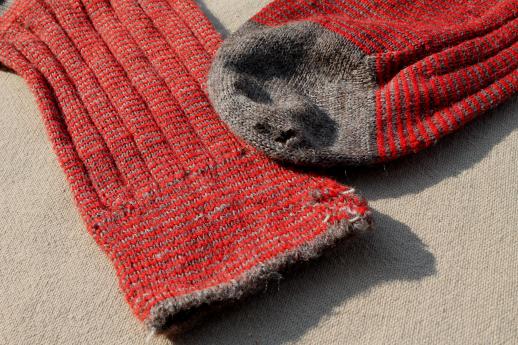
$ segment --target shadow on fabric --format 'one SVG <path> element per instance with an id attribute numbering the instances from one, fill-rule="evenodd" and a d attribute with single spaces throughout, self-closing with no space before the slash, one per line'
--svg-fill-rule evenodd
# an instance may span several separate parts
<path id="1" fill-rule="evenodd" d="M 418 153 L 381 166 L 341 169 L 332 173 L 336 178 L 350 185 L 354 186 L 370 201 L 397 197 L 409 194 L 414 194 L 426 189 L 448 178 L 456 176 L 469 169 L 486 157 L 493 147 L 501 142 L 509 135 L 518 128 L 518 115 L 516 111 L 518 107 L 518 97 L 514 97 L 509 101 L 496 109 L 475 119 L 457 132 L 443 138 L 435 145 Z"/>
<path id="2" fill-rule="evenodd" d="M 190 345 L 199 344 L 282 344 L 295 341 L 301 337 L 309 330 L 318 326 L 321 319 L 333 313 L 336 308 L 341 307 L 343 312 L 347 313 L 347 304 L 350 299 L 361 294 L 368 293 L 372 287 L 397 281 L 416 281 L 435 274 L 436 270 L 434 257 L 423 242 L 405 225 L 383 214 L 375 213 L 378 225 L 376 232 L 341 244 L 318 259 L 295 269 L 276 282 L 271 282 L 262 294 L 260 293 L 218 315 L 214 315 L 194 330 L 178 338 L 174 338 L 174 344 Z"/>

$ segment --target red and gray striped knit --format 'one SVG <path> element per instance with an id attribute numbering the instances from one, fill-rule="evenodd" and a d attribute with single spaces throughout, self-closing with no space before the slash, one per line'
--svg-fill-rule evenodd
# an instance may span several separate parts
<path id="1" fill-rule="evenodd" d="M 209 94 L 217 111 L 235 132 L 272 157 L 295 163 L 308 165 L 365 164 L 387 161 L 428 147 L 445 135 L 456 130 L 477 116 L 502 103 L 518 92 L 518 0 L 275 0 L 225 41 L 216 58 L 209 77 Z"/>
<path id="2" fill-rule="evenodd" d="M 211 107 L 203 88 L 211 60 L 222 40 L 192 0 L 17 0 L 0 19 L 0 61 L 26 79 L 37 100 L 49 136 L 90 233 L 114 263 L 126 299 L 137 317 L 145 321 L 152 331 L 179 330 L 203 315 L 213 305 L 219 306 L 256 290 L 274 273 L 292 263 L 311 258 L 340 239 L 369 229 L 371 213 L 365 201 L 352 190 L 330 179 L 282 167 L 232 134 Z"/>

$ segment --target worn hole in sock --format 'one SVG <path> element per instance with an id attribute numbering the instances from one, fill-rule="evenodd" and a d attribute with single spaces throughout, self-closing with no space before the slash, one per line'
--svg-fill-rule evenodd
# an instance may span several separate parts
<path id="1" fill-rule="evenodd" d="M 338 130 L 337 123 L 331 118 L 327 112 L 316 105 L 311 103 L 311 101 L 306 101 L 301 106 L 290 113 L 290 121 L 294 126 L 296 128 L 300 128 L 303 133 L 295 133 L 300 137 L 301 141 L 299 144 L 318 149 L 331 146 L 336 141 Z"/>
<path id="2" fill-rule="evenodd" d="M 273 128 L 269 125 L 265 123 L 256 123 L 253 128 L 260 134 L 265 135 L 271 133 L 272 129 Z"/>
<path id="3" fill-rule="evenodd" d="M 285 144 L 291 139 L 296 137 L 298 133 L 297 131 L 293 129 L 288 129 L 290 130 L 282 131 L 276 136 L 274 140 L 279 143 L 284 144 Z"/>

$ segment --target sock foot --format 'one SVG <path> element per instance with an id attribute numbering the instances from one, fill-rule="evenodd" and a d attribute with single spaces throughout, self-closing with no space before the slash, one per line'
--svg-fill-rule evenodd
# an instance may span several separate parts
<path id="1" fill-rule="evenodd" d="M 417 4 L 390 0 L 379 1 L 379 6 L 351 1 L 316 0 L 312 1 L 274 1 L 225 41 L 220 48 L 211 68 L 208 87 L 210 97 L 221 118 L 239 135 L 274 158 L 301 165 L 372 164 L 391 160 L 423 149 L 513 96 L 518 90 L 518 9 L 516 0 L 466 1 Z"/>
<path id="2" fill-rule="evenodd" d="M 376 144 L 375 129 L 370 120 L 375 113 L 375 74 L 373 61 L 356 47 L 338 35 L 312 22 L 293 23 L 280 27 L 268 27 L 250 21 L 223 44 L 213 64 L 208 86 L 213 102 L 220 115 L 234 131 L 275 158 L 305 165 L 324 165 L 336 163 L 360 163 L 373 159 Z M 365 130 L 370 131 L 369 135 L 365 135 Z"/>

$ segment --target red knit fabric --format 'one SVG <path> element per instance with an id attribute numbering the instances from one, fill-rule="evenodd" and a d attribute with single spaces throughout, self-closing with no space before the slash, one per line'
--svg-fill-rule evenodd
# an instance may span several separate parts
<path id="1" fill-rule="evenodd" d="M 0 20 L 0 61 L 25 78 L 36 98 L 52 144 L 68 179 L 78 207 L 91 234 L 114 263 L 122 290 L 136 315 L 158 332 L 189 319 L 197 312 L 187 312 L 209 303 L 235 299 L 257 288 L 270 274 L 287 264 L 312 257 L 338 239 L 369 227 L 370 212 L 364 200 L 355 195 L 353 190 L 329 179 L 291 170 L 274 163 L 230 133 L 209 103 L 203 88 L 211 59 L 222 39 L 192 1 L 146 0 L 18 0 Z"/>
<path id="2" fill-rule="evenodd" d="M 291 22 L 304 20 L 316 22 L 347 39 L 368 55 L 375 56 L 378 87 L 376 93 L 376 139 L 380 161 L 387 161 L 429 146 L 445 135 L 454 131 L 475 117 L 500 104 L 518 92 L 518 0 L 513 0 L 345 0 L 276 0 L 255 16 L 253 20 L 264 25 L 277 26 Z"/>

